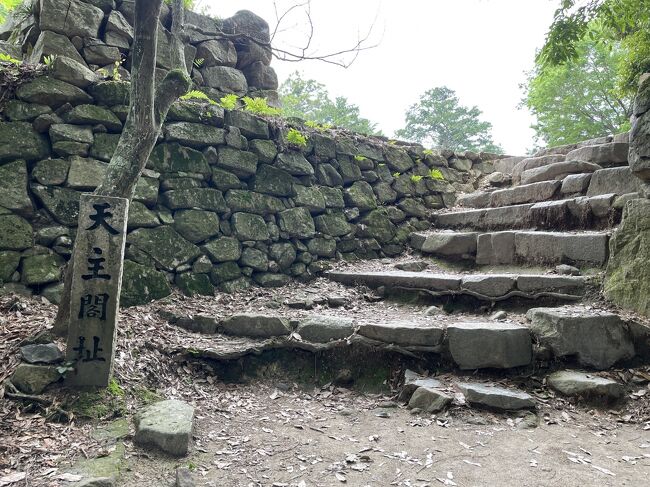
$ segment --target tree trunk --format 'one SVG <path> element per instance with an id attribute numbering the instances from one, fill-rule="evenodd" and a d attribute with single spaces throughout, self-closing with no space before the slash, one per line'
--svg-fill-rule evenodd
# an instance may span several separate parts
<path id="1" fill-rule="evenodd" d="M 134 39 L 132 47 L 131 94 L 129 112 L 117 147 L 107 168 L 106 175 L 94 193 L 100 195 L 126 198 L 131 200 L 136 185 L 159 135 L 162 125 L 173 102 L 190 89 L 190 80 L 186 71 L 182 35 L 184 15 L 183 0 L 174 0 L 172 7 L 173 60 L 177 68 L 169 72 L 156 91 L 155 82 L 155 75 L 158 23 L 155 19 L 159 18 L 162 0 L 136 0 L 135 5 Z M 71 258 L 67 265 L 64 278 L 64 288 L 54 325 L 54 334 L 66 335 L 70 314 L 70 297 L 73 262 Z"/>

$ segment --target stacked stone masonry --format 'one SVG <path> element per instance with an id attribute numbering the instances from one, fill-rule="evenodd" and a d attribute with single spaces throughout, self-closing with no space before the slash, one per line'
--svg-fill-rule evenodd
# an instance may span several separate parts
<path id="1" fill-rule="evenodd" d="M 398 255 L 407 248 L 410 233 L 428 229 L 430 212 L 454 205 L 456 192 L 474 190 L 479 177 L 492 171 L 497 155 L 426 150 L 422 147 L 335 130 L 324 131 L 296 125 L 307 138 L 306 147 L 291 146 L 286 139 L 288 127 L 282 119 L 263 119 L 240 109 L 229 111 L 216 105 L 194 100 L 179 101 L 171 108 L 160 138 L 137 185 L 129 216 L 122 305 L 134 305 L 167 296 L 175 285 L 188 294 L 212 294 L 215 288 L 228 292 L 254 285 L 269 287 L 285 285 L 291 278 L 309 279 L 329 267 L 329 260 L 368 258 Z M 128 58 L 133 2 L 122 1 L 116 9 L 107 1 L 105 11 L 79 0 L 66 1 L 71 13 L 49 0 L 42 0 L 27 27 L 18 25 L 23 52 L 32 44 L 31 62 L 56 53 L 48 73 L 20 86 L 2 108 L 0 123 L 0 280 L 3 292 L 40 293 L 56 303 L 61 291 L 62 270 L 72 251 L 80 194 L 97 188 L 120 138 L 129 103 Z M 191 69 L 197 85 L 213 97 L 229 91 L 241 95 L 259 88 L 275 90 L 277 82 L 253 85 L 252 79 L 274 78 L 254 72 L 271 61 L 259 44 L 242 42 L 234 46 L 220 38 L 213 19 L 188 12 L 189 59 L 204 58 L 201 69 Z M 251 12 L 240 12 L 220 24 L 223 31 L 242 29 L 252 36 L 267 39 L 269 26 Z M 119 55 L 126 59 L 121 80 L 103 79 L 96 71 L 109 64 L 108 53 Z M 210 72 L 216 69 L 215 79 L 231 79 L 223 73 L 240 73 L 247 89 L 210 85 Z M 166 68 L 165 46 L 161 46 L 160 75 Z M 162 12 L 161 25 L 168 25 L 168 13 Z"/>

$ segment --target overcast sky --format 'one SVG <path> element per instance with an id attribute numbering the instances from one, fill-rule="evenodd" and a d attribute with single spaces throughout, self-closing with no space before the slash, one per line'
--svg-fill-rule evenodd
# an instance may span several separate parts
<path id="1" fill-rule="evenodd" d="M 361 53 L 354 64 L 346 69 L 314 61 L 289 63 L 276 60 L 272 63 L 281 81 L 295 70 L 300 70 L 305 78 L 315 79 L 324 84 L 332 95 L 342 95 L 359 106 L 362 115 L 377 124 L 388 137 L 404 125 L 404 112 L 429 88 L 445 85 L 455 90 L 463 105 L 476 105 L 483 113 L 483 119 L 493 124 L 493 137 L 509 154 L 524 154 L 533 144 L 533 132 L 529 127 L 534 120 L 526 109 L 517 108 L 523 94 L 519 86 L 525 80 L 525 72 L 533 67 L 536 49 L 541 47 L 559 0 L 312 0 L 311 7 L 316 31 L 312 42 L 313 50 L 324 53 L 351 46 L 374 23 L 371 42 L 380 44 L 375 48 Z M 266 19 L 273 28 L 276 18 L 273 0 L 201 0 L 198 5 L 207 7 L 210 13 L 225 18 L 242 9 L 248 9 Z M 299 45 L 305 40 L 305 16 L 293 15 L 283 22 L 284 31 L 277 35 L 275 45 L 284 49 Z M 290 0 L 277 0 L 276 4 L 280 13 L 297 2 Z"/>

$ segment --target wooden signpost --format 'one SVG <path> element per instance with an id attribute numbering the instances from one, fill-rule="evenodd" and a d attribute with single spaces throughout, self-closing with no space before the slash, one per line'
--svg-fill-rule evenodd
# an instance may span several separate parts
<path id="1" fill-rule="evenodd" d="M 66 361 L 73 363 L 74 371 L 67 376 L 67 383 L 76 386 L 107 386 L 112 374 L 123 265 L 128 209 L 128 199 L 84 194 L 80 200 L 79 226 L 75 246 L 71 291 L 71 313 L 68 331 Z"/>

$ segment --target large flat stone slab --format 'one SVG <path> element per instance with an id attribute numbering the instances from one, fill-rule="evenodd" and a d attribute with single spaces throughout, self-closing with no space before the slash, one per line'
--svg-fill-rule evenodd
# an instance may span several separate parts
<path id="1" fill-rule="evenodd" d="M 417 408 L 430 413 L 435 413 L 444 410 L 452 401 L 452 397 L 437 389 L 424 386 L 417 388 L 410 398 L 408 405 L 409 408 Z"/>
<path id="2" fill-rule="evenodd" d="M 469 291 L 471 293 L 476 293 L 490 297 L 498 297 L 503 296 L 514 290 L 517 276 L 511 275 L 482 274 L 472 275 L 464 276 L 461 283 L 461 289 Z"/>
<path id="3" fill-rule="evenodd" d="M 458 387 L 464 395 L 469 404 L 487 408 L 506 411 L 511 410 L 530 409 L 535 408 L 535 400 L 528 394 L 521 391 L 488 385 L 475 383 L 456 383 Z"/>
<path id="4" fill-rule="evenodd" d="M 544 201 L 552 198 L 556 193 L 562 184 L 562 181 L 541 181 L 538 182 L 495 191 L 490 194 L 489 206 L 496 207 L 508 206 L 526 203 L 530 203 Z"/>
<path id="5" fill-rule="evenodd" d="M 358 334 L 375 340 L 407 347 L 409 346 L 440 347 L 443 339 L 444 331 L 442 328 L 433 326 L 421 326 L 406 322 L 397 321 L 399 322 L 387 322 L 381 323 L 363 324 L 359 326 Z"/>
<path id="6" fill-rule="evenodd" d="M 560 307 L 556 308 L 533 308 L 528 311 L 527 316 L 531 323 L 530 328 L 537 337 L 541 345 L 549 348 L 557 358 L 575 357 L 579 364 L 601 370 L 606 369 L 618 362 L 632 358 L 635 352 L 632 336 L 628 325 L 617 315 L 609 313 L 570 307 Z"/>
<path id="7" fill-rule="evenodd" d="M 566 396 L 575 396 L 584 398 L 590 401 L 597 401 L 607 403 L 621 399 L 625 393 L 623 385 L 613 380 L 578 371 L 570 370 L 564 370 L 555 372 L 549 375 L 546 380 L 549 387 L 554 390 Z"/>
<path id="8" fill-rule="evenodd" d="M 520 228 L 525 227 L 528 223 L 528 213 L 533 204 L 523 204 L 496 208 L 468 210 L 436 214 L 432 216 L 432 221 L 437 228 L 447 228 L 451 229 L 464 228 L 479 230 L 494 230 Z"/>
<path id="9" fill-rule="evenodd" d="M 420 387 L 424 387 L 436 389 L 442 386 L 441 382 L 433 378 L 423 376 L 411 370 L 407 369 L 404 375 L 404 383 L 400 392 L 398 399 L 403 402 L 409 402 L 410 399 L 415 391 Z"/>
<path id="10" fill-rule="evenodd" d="M 585 286 L 585 278 L 581 276 L 538 275 L 536 274 L 527 274 L 525 275 L 519 275 L 517 279 L 517 288 L 521 291 L 528 293 L 539 293 L 546 292 L 563 293 L 575 295 L 580 295 L 584 292 Z"/>
<path id="11" fill-rule="evenodd" d="M 297 329 L 298 333 L 302 339 L 309 342 L 324 343 L 335 340 L 342 340 L 352 335 L 355 329 L 355 324 L 354 319 L 336 316 L 311 316 L 301 322 Z"/>
<path id="12" fill-rule="evenodd" d="M 512 231 L 504 231 L 500 232 L 480 233 L 477 240 L 476 264 L 480 265 L 501 265 L 514 263 L 515 259 L 515 238 L 516 232 Z"/>
<path id="13" fill-rule="evenodd" d="M 237 314 L 224 319 L 219 325 L 219 330 L 226 334 L 238 336 L 265 338 L 276 336 L 284 336 L 291 333 L 291 329 L 287 320 L 281 317 L 250 314 Z"/>
<path id="14" fill-rule="evenodd" d="M 575 149 L 567 154 L 567 160 L 578 161 L 584 161 L 598 164 L 604 167 L 616 166 L 626 164 L 628 160 L 629 143 L 623 142 L 612 142 L 603 144 L 586 146 Z"/>
<path id="15" fill-rule="evenodd" d="M 640 192 L 641 188 L 641 180 L 633 175 L 629 166 L 607 168 L 595 171 L 592 175 L 587 192 L 587 196 L 595 196 L 613 193 L 619 195 Z"/>
<path id="16" fill-rule="evenodd" d="M 193 425 L 194 407 L 182 401 L 176 400 L 166 400 L 149 405 L 136 415 L 135 420 L 136 431 L 134 438 L 134 443 L 147 447 L 153 447 L 174 456 L 183 456 L 187 454 L 191 438 Z"/>
<path id="17" fill-rule="evenodd" d="M 434 291 L 438 291 L 459 290 L 461 281 L 460 276 L 418 272 L 396 271 L 364 272 L 347 272 L 331 271 L 324 274 L 330 279 L 347 285 L 362 284 L 372 288 L 383 286 L 391 288 L 398 287 L 427 289 Z"/>
<path id="18" fill-rule="evenodd" d="M 417 233 L 411 234 L 410 239 L 411 246 L 423 253 L 455 258 L 472 258 L 476 253 L 477 240 L 478 232 L 449 232 Z"/>
<path id="19" fill-rule="evenodd" d="M 601 266 L 607 262 L 609 235 L 604 232 L 577 233 L 520 231 L 515 233 L 514 243 L 515 247 L 515 257 L 517 261 L 528 263 L 577 263 Z"/>
<path id="20" fill-rule="evenodd" d="M 586 173 L 591 173 L 603 168 L 601 166 L 589 162 L 577 161 L 567 161 L 563 162 L 558 162 L 537 168 L 524 171 L 521 175 L 521 185 L 543 181 L 556 180 L 560 180 L 571 174 Z"/>
<path id="21" fill-rule="evenodd" d="M 514 166 L 512 171 L 513 181 L 514 185 L 520 184 L 521 176 L 523 172 L 558 162 L 564 162 L 566 157 L 562 154 L 548 154 L 545 155 L 528 158 L 522 160 Z"/>
<path id="22" fill-rule="evenodd" d="M 447 331 L 450 352 L 455 363 L 462 369 L 497 368 L 509 368 L 530 365 L 532 357 L 532 344 L 530 330 L 525 326 L 507 323 L 500 323 L 487 322 L 483 323 L 458 323 L 447 326 Z"/>

